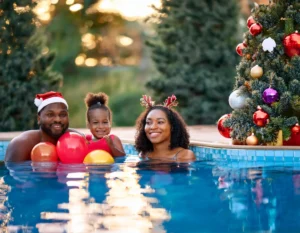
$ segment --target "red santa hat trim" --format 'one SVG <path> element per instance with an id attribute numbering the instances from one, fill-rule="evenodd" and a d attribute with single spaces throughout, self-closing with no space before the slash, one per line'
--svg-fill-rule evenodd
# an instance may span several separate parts
<path id="1" fill-rule="evenodd" d="M 68 109 L 68 105 L 66 101 L 63 97 L 61 93 L 59 92 L 50 91 L 43 94 L 37 94 L 35 99 L 34 102 L 35 104 L 38 108 L 37 112 L 39 112 L 46 106 L 53 103 L 62 103 L 66 105 Z"/>

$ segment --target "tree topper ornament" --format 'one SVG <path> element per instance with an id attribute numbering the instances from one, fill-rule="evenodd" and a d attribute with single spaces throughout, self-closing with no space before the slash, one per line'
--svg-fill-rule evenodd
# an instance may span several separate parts
<path id="1" fill-rule="evenodd" d="M 273 51 L 276 46 L 276 44 L 275 40 L 270 37 L 268 37 L 268 38 L 264 40 L 262 44 L 263 50 L 264 51 L 274 52 Z"/>

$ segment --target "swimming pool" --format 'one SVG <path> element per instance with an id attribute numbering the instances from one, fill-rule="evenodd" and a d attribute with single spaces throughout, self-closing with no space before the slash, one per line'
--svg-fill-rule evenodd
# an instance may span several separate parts
<path id="1" fill-rule="evenodd" d="M 136 156 L 129 156 L 117 159 L 115 164 L 108 166 L 94 166 L 54 164 L 33 164 L 29 163 L 0 165 L 0 175 L 1 179 L 0 192 L 0 220 L 3 232 L 76 232 L 80 233 L 93 232 L 144 233 L 153 232 L 189 233 L 198 232 L 256 232 L 300 232 L 300 163 L 294 162 L 285 163 L 277 161 L 246 161 L 230 160 L 221 158 L 212 160 L 213 155 L 209 154 L 198 161 L 190 164 L 183 164 L 156 162 L 156 163 L 143 162 L 137 165 Z"/>

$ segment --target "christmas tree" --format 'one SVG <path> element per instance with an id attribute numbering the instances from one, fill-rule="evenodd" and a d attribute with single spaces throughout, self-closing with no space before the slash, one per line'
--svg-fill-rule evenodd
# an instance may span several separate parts
<path id="1" fill-rule="evenodd" d="M 147 42 L 152 50 L 152 56 L 159 74 L 154 79 L 150 80 L 147 84 L 162 101 L 169 95 L 175 94 L 179 100 L 180 104 L 180 111 L 189 124 L 214 124 L 222 113 L 230 110 L 227 101 L 228 96 L 232 89 L 234 82 L 235 70 L 238 60 L 238 56 L 233 52 L 237 42 L 239 41 L 235 34 L 238 30 L 238 24 L 239 10 L 236 0 L 217 0 L 213 1 L 209 0 L 188 0 L 184 1 L 178 0 L 162 0 L 162 7 L 157 10 L 157 14 L 152 18 L 154 23 L 156 23 L 156 36 Z"/>
<path id="2" fill-rule="evenodd" d="M 237 74 L 234 90 L 229 97 L 229 104 L 234 109 L 231 114 L 222 117 L 218 123 L 220 132 L 224 135 L 238 141 L 243 144 L 246 143 L 252 145 L 260 144 L 267 145 L 295 145 L 300 128 L 297 123 L 300 115 L 300 35 L 297 30 L 300 30 L 300 0 L 279 0 L 275 1 L 270 1 L 270 5 L 256 5 L 247 21 L 247 25 L 249 29 L 244 35 L 244 41 L 236 46 L 236 51 L 242 57 L 240 63 L 237 68 Z"/>
<path id="3" fill-rule="evenodd" d="M 0 131 L 13 131 L 30 129 L 34 127 L 36 123 L 36 108 L 33 102 L 36 93 L 40 93 L 52 90 L 56 90 L 62 79 L 60 75 L 51 71 L 50 66 L 54 58 L 53 54 L 46 51 L 42 35 L 38 35 L 36 28 L 38 23 L 32 10 L 35 5 L 35 1 L 29 0 L 17 0 L 13 1 L 7 0 L 2 0 L 0 3 L 0 97 L 1 101 L 0 106 Z"/>

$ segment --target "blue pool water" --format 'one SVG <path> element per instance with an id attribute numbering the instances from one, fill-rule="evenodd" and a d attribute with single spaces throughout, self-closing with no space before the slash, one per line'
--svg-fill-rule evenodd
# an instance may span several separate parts
<path id="1" fill-rule="evenodd" d="M 115 164 L 110 166 L 94 166 L 54 164 L 33 164 L 29 163 L 0 165 L 0 222 L 4 232 L 49 232 L 53 233 L 68 232 L 77 233 L 100 232 L 114 232 L 146 233 L 155 232 L 185 233 L 202 232 L 207 233 L 218 232 L 300 232 L 300 163 L 267 163 L 258 165 L 254 163 L 240 163 L 236 161 L 221 160 L 215 161 L 204 159 L 191 164 L 164 163 L 160 161 L 136 163 L 136 157 L 127 156 L 126 158 L 118 158 Z"/>

